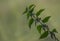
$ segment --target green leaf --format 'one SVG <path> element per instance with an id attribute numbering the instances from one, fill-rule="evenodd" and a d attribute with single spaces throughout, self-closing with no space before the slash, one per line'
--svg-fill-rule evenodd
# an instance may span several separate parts
<path id="1" fill-rule="evenodd" d="M 54 32 L 58 33 L 56 29 L 53 29 L 52 32 Z"/>
<path id="2" fill-rule="evenodd" d="M 27 13 L 27 19 L 29 19 L 30 15 L 31 14 Z"/>
<path id="3" fill-rule="evenodd" d="M 38 16 L 46 9 L 40 9 L 36 14 L 36 16 Z"/>
<path id="4" fill-rule="evenodd" d="M 39 25 L 37 27 L 38 32 L 41 33 L 41 29 L 42 27 L 43 26 Z"/>
<path id="5" fill-rule="evenodd" d="M 29 21 L 29 28 L 31 28 L 31 26 L 34 21 L 34 19 L 32 17 Z"/>
<path id="6" fill-rule="evenodd" d="M 46 38 L 48 35 L 48 31 L 46 31 L 41 35 L 40 39 Z"/>
<path id="7" fill-rule="evenodd" d="M 48 16 L 46 17 L 41 21 L 44 23 L 48 22 L 51 16 Z"/>
<path id="8" fill-rule="evenodd" d="M 33 12 L 35 7 L 32 8 L 32 10 L 31 8 L 29 12 L 32 13 Z"/>
<path id="9" fill-rule="evenodd" d="M 22 13 L 24 14 L 28 12 L 28 8 L 26 6 L 26 10 Z"/>
<path id="10" fill-rule="evenodd" d="M 35 8 L 35 5 L 33 4 L 29 6 L 29 10 L 30 9 L 34 6 Z"/>

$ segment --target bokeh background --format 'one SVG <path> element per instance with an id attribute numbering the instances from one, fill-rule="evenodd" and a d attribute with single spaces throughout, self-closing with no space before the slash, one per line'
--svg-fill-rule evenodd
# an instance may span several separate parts
<path id="1" fill-rule="evenodd" d="M 34 25 L 34 23 L 31 30 L 28 28 L 28 22 L 25 15 L 22 14 L 26 7 L 27 6 L 32 5 L 30 4 L 35 4 L 36 6 L 35 11 L 33 12 L 37 12 L 39 9 L 43 8 L 41 9 L 45 8 L 45 10 L 41 15 L 42 19 L 43 18 L 46 16 L 51 16 L 51 18 L 47 24 L 48 24 L 50 29 L 55 28 L 56 28 L 59 33 L 57 34 L 56 35 L 60 41 L 60 0 L 0 0 L 0 41 L 54 41 L 56 40 L 52 40 L 50 37 L 48 37 L 44 39 L 39 40 L 39 34 L 37 30 Z"/>

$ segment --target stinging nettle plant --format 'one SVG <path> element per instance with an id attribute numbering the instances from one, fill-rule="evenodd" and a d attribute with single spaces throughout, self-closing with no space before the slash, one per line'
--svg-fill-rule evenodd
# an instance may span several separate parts
<path id="1" fill-rule="evenodd" d="M 50 30 L 47 24 L 46 24 L 49 20 L 51 16 L 49 16 L 45 17 L 42 21 L 41 17 L 39 17 L 41 14 L 45 9 L 41 9 L 36 13 L 33 12 L 35 7 L 37 7 L 33 4 L 27 7 L 26 8 L 26 9 L 23 14 L 26 14 L 28 21 L 29 19 L 29 25 L 28 23 L 30 30 L 33 23 L 35 23 L 35 27 L 37 27 L 37 31 L 38 31 L 40 35 L 39 39 L 43 39 L 47 37 L 49 34 L 51 38 L 57 40 L 55 41 L 59 41 L 58 38 L 57 38 L 55 33 L 58 33 L 56 29 L 55 28 L 51 30 L 53 31 L 50 31 Z M 43 33 L 40 32 L 43 30 Z"/>

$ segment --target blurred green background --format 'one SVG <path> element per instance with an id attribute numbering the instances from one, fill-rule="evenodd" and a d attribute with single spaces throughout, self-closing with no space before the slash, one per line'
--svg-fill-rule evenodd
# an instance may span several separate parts
<path id="1" fill-rule="evenodd" d="M 43 18 L 46 16 L 51 16 L 51 18 L 47 24 L 48 24 L 51 29 L 54 28 L 56 28 L 59 33 L 57 34 L 56 35 L 60 41 L 60 0 L 0 0 L 0 41 L 56 41 L 54 40 L 53 40 L 49 37 L 46 38 L 42 40 L 39 40 L 39 34 L 36 29 L 35 26 L 32 26 L 32 27 L 31 31 L 28 27 L 28 23 L 25 15 L 22 15 L 23 11 L 25 10 L 26 6 L 28 6 L 32 4 L 35 4 L 36 6 L 34 13 L 35 11 L 36 13 L 39 9 L 44 8 L 45 8 L 45 10 L 41 15 L 42 19 Z M 33 23 L 33 25 L 34 25 L 34 24 Z"/>

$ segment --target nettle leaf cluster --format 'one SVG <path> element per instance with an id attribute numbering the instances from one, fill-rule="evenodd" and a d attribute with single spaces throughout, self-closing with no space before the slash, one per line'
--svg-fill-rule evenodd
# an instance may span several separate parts
<path id="1" fill-rule="evenodd" d="M 40 18 L 42 17 L 39 17 L 41 14 L 45 9 L 41 9 L 36 13 L 33 12 L 35 7 L 37 7 L 33 4 L 27 7 L 26 8 L 26 9 L 23 14 L 26 14 L 27 18 L 29 21 L 29 23 L 28 23 L 30 30 L 33 23 L 35 23 L 35 27 L 37 27 L 37 31 L 38 31 L 40 35 L 39 39 L 43 39 L 47 37 L 49 35 L 51 38 L 57 40 L 55 41 L 59 41 L 58 38 L 57 38 L 55 33 L 58 33 L 56 29 L 55 28 L 51 30 L 53 31 L 50 31 L 49 27 L 46 23 L 48 22 L 51 17 L 52 16 L 48 16 L 43 19 Z M 43 33 L 41 33 L 42 31 L 43 29 Z"/>

